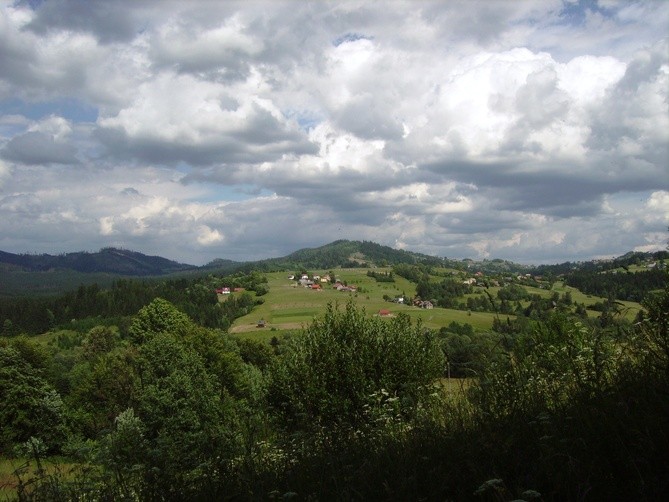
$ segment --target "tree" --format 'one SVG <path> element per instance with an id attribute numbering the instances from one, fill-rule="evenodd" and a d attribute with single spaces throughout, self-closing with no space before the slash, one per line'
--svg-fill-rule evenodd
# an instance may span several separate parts
<path id="1" fill-rule="evenodd" d="M 144 343 L 157 334 L 162 333 L 170 333 L 181 336 L 184 336 L 194 328 L 194 324 L 187 315 L 180 311 L 171 303 L 161 298 L 156 298 L 152 302 L 141 309 L 134 318 L 130 330 L 130 335 L 133 341 L 138 344 Z"/>
<path id="2" fill-rule="evenodd" d="M 222 464 L 239 453 L 231 408 L 233 402 L 231 398 L 222 399 L 216 385 L 216 379 L 209 374 L 201 357 L 194 351 L 185 345 L 180 337 L 167 333 L 158 333 L 141 346 L 138 364 L 139 378 L 135 393 L 134 414 L 141 420 L 143 436 L 146 446 L 141 463 L 145 466 L 144 485 L 147 490 L 146 499 L 189 499 L 192 492 L 203 490 L 202 483 L 213 482 L 218 474 L 222 474 Z"/>
<path id="3" fill-rule="evenodd" d="M 101 355 L 109 352 L 114 348 L 117 342 L 118 335 L 112 328 L 105 326 L 97 326 L 88 331 L 83 343 L 83 349 L 86 359 L 95 359 Z"/>
<path id="4" fill-rule="evenodd" d="M 244 362 L 239 352 L 239 346 L 226 334 L 201 328 L 196 330 L 191 334 L 183 339 L 184 344 L 201 358 L 206 370 L 216 382 L 216 387 L 221 393 L 221 397 L 228 395 L 239 397 L 243 396 L 247 390 L 246 372 L 247 366 Z"/>
<path id="5" fill-rule="evenodd" d="M 62 445 L 66 435 L 62 401 L 60 396 L 46 380 L 41 376 L 39 371 L 22 358 L 20 353 L 12 347 L 0 347 L 0 417 L 0 449 L 11 447 L 35 437 L 43 441 L 49 449 L 56 450 Z"/>
<path id="6" fill-rule="evenodd" d="M 134 413 L 133 408 L 128 408 L 117 416 L 114 422 L 114 427 L 111 433 L 107 435 L 102 443 L 102 453 L 101 458 L 102 464 L 112 472 L 116 482 L 124 498 L 129 500 L 135 497 L 134 488 L 142 483 L 141 477 L 142 471 L 145 467 L 144 463 L 144 453 L 148 445 L 144 437 L 144 426 L 141 420 Z"/>
<path id="7" fill-rule="evenodd" d="M 645 312 L 642 315 L 642 320 L 637 324 L 640 332 L 646 344 L 647 356 L 654 366 L 664 373 L 665 378 L 669 379 L 669 274 L 665 272 L 665 282 L 663 290 L 658 293 L 649 295 L 643 303 Z"/>
<path id="8" fill-rule="evenodd" d="M 42 344 L 30 339 L 24 335 L 12 339 L 9 345 L 18 352 L 22 360 L 28 363 L 34 370 L 44 370 L 49 366 L 51 358 L 50 354 Z"/>
<path id="9" fill-rule="evenodd" d="M 397 400 L 404 415 L 412 415 L 435 379 L 442 374 L 444 366 L 443 356 L 434 338 L 419 325 L 412 325 L 409 316 L 401 315 L 389 321 L 368 317 L 350 301 L 342 312 L 330 304 L 323 318 L 315 320 L 302 337 L 296 338 L 272 367 L 269 388 L 269 401 L 294 427 L 307 429 L 314 425 L 353 427 L 365 425 L 370 419 L 370 407 L 383 406 L 386 399 Z"/>
<path id="10" fill-rule="evenodd" d="M 3 328 L 2 332 L 3 336 L 9 337 L 15 334 L 15 330 L 13 322 L 9 319 L 5 319 L 3 323 Z"/>
<path id="11" fill-rule="evenodd" d="M 85 359 L 75 366 L 70 373 L 70 381 L 71 393 L 65 398 L 73 411 L 74 423 L 86 437 L 95 438 L 103 431 L 108 430 L 113 426 L 115 417 L 131 404 L 137 378 L 136 367 L 136 351 L 131 348 L 120 348 L 108 352 L 99 354 L 93 359 Z"/>

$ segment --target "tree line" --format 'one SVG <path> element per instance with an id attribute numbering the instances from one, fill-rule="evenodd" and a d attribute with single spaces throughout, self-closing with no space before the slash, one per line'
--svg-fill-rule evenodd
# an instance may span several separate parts
<path id="1" fill-rule="evenodd" d="M 567 276 L 565 282 L 587 294 L 620 300 L 640 302 L 650 291 L 661 289 L 665 280 L 666 271 L 655 268 L 638 272 L 622 272 L 616 273 L 608 272 L 604 273 L 591 271 L 584 271 L 574 272 Z"/>
<path id="2" fill-rule="evenodd" d="M 103 288 L 96 284 L 79 286 L 76 290 L 55 296 L 41 297 L 0 298 L 0 316 L 2 333 L 7 336 L 23 333 L 28 334 L 40 334 L 57 327 L 74 328 L 81 325 L 90 327 L 90 319 L 109 319 L 109 322 L 124 325 L 122 318 L 130 316 L 157 297 L 166 298 L 202 326 L 213 328 L 227 329 L 234 319 L 249 312 L 252 307 L 263 300 L 259 297 L 267 292 L 265 276 L 257 272 L 235 274 L 223 277 L 210 275 L 206 277 L 165 280 L 144 280 L 122 279 L 116 281 L 108 288 Z M 219 303 L 214 289 L 223 285 L 242 288 L 248 293 L 235 295 L 230 301 Z"/>

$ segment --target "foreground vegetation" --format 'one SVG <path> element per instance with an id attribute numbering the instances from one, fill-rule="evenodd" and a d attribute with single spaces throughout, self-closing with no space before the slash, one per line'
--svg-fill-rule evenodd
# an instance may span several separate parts
<path id="1" fill-rule="evenodd" d="M 360 253 L 347 257 L 348 268 L 283 269 L 155 280 L 117 280 L 107 289 L 93 284 L 59 296 L 0 299 L 0 498 L 27 500 L 182 500 L 294 498 L 300 500 L 539 500 L 662 499 L 669 493 L 669 298 L 666 274 L 631 256 L 616 269 L 590 269 L 563 275 L 520 273 L 501 261 L 489 262 L 484 270 L 465 262 L 446 266 L 443 260 L 416 261 L 406 253 L 393 265 L 382 247 L 367 244 L 369 251 L 388 264 L 370 266 Z M 352 243 L 342 242 L 337 249 L 347 253 Z M 623 288 L 611 279 L 624 273 Z M 572 285 L 584 280 L 585 293 Z M 342 257 L 329 253 L 332 264 Z M 628 299 L 643 298 L 643 306 Z"/>
<path id="2" fill-rule="evenodd" d="M 430 330 L 401 313 L 389 319 L 370 316 L 352 301 L 341 307 L 332 304 L 299 335 L 271 345 L 244 340 L 197 324 L 167 300 L 156 299 L 138 311 L 125 332 L 109 326 L 96 326 L 82 335 L 63 331 L 53 333 L 48 344 L 23 337 L 5 337 L 0 344 L 1 451 L 4 457 L 32 458 L 33 465 L 16 474 L 13 493 L 21 500 L 271 499 L 276 498 L 360 500 L 499 500 L 662 499 L 669 491 L 669 287 L 648 298 L 636 324 L 604 325 L 555 309 L 516 332 L 496 333 L 493 345 L 481 344 L 474 377 L 456 399 L 440 385 L 457 353 L 454 343 L 472 335 L 464 325 L 453 325 L 450 332 Z M 47 459 L 65 456 L 59 467 L 43 468 Z"/>

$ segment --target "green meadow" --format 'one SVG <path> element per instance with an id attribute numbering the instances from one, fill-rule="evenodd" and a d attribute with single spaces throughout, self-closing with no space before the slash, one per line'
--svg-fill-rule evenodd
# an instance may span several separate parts
<path id="1" fill-rule="evenodd" d="M 392 315 L 406 313 L 416 320 L 420 319 L 425 327 L 438 329 L 454 322 L 471 324 L 477 330 L 489 330 L 497 314 L 488 312 L 474 312 L 442 308 L 426 309 L 384 301 L 384 295 L 392 298 L 405 295 L 411 297 L 415 295 L 415 284 L 399 276 L 395 276 L 395 283 L 379 282 L 367 275 L 368 268 L 335 269 L 336 278 L 349 285 L 356 285 L 358 292 L 342 292 L 323 282 L 321 290 L 315 290 L 297 285 L 294 280 L 290 280 L 288 272 L 266 273 L 269 292 L 262 297 L 263 304 L 254 308 L 252 312 L 235 320 L 230 331 L 241 337 L 264 340 L 289 332 L 298 331 L 310 324 L 314 317 L 321 315 L 329 303 L 343 305 L 351 300 L 364 309 L 369 316 L 378 315 L 380 310 L 389 310 Z M 530 287 L 526 287 L 528 293 L 548 297 L 555 292 L 563 294 L 569 291 L 574 302 L 583 303 L 587 306 L 605 299 L 584 294 L 557 281 L 552 290 Z M 633 302 L 621 302 L 627 318 L 633 318 L 641 306 Z M 490 287 L 487 292 L 495 298 L 499 288 Z M 326 275 L 328 270 L 311 270 L 310 274 Z M 484 288 L 475 288 L 473 296 L 484 294 Z M 590 316 L 598 316 L 600 312 L 588 311 Z M 386 272 L 391 269 L 377 268 L 376 272 Z M 265 322 L 264 327 L 257 327 L 260 320 Z M 442 280 L 439 276 L 433 280 Z"/>

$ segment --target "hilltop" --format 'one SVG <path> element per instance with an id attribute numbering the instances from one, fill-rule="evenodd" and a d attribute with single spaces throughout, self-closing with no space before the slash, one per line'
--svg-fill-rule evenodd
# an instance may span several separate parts
<path id="1" fill-rule="evenodd" d="M 487 272 L 497 272 L 526 273 L 532 271 L 534 267 L 499 259 L 477 261 L 470 259 L 457 260 L 434 256 L 402 249 L 397 249 L 369 241 L 347 240 L 337 240 L 331 243 L 315 248 L 303 248 L 283 257 L 274 258 L 240 264 L 240 268 L 267 271 L 276 271 L 304 269 L 365 268 L 386 267 L 403 264 L 408 265 L 421 265 L 450 268 L 461 270 L 475 269 Z M 215 262 L 204 267 L 211 268 Z"/>
<path id="2" fill-rule="evenodd" d="M 404 250 L 400 250 L 368 241 L 338 240 L 316 248 L 304 248 L 296 251 L 284 257 L 262 260 L 253 264 L 259 268 L 287 270 L 297 268 L 331 268 L 382 267 L 399 264 L 416 264 L 420 263 L 440 266 L 444 264 L 444 259 Z"/>

